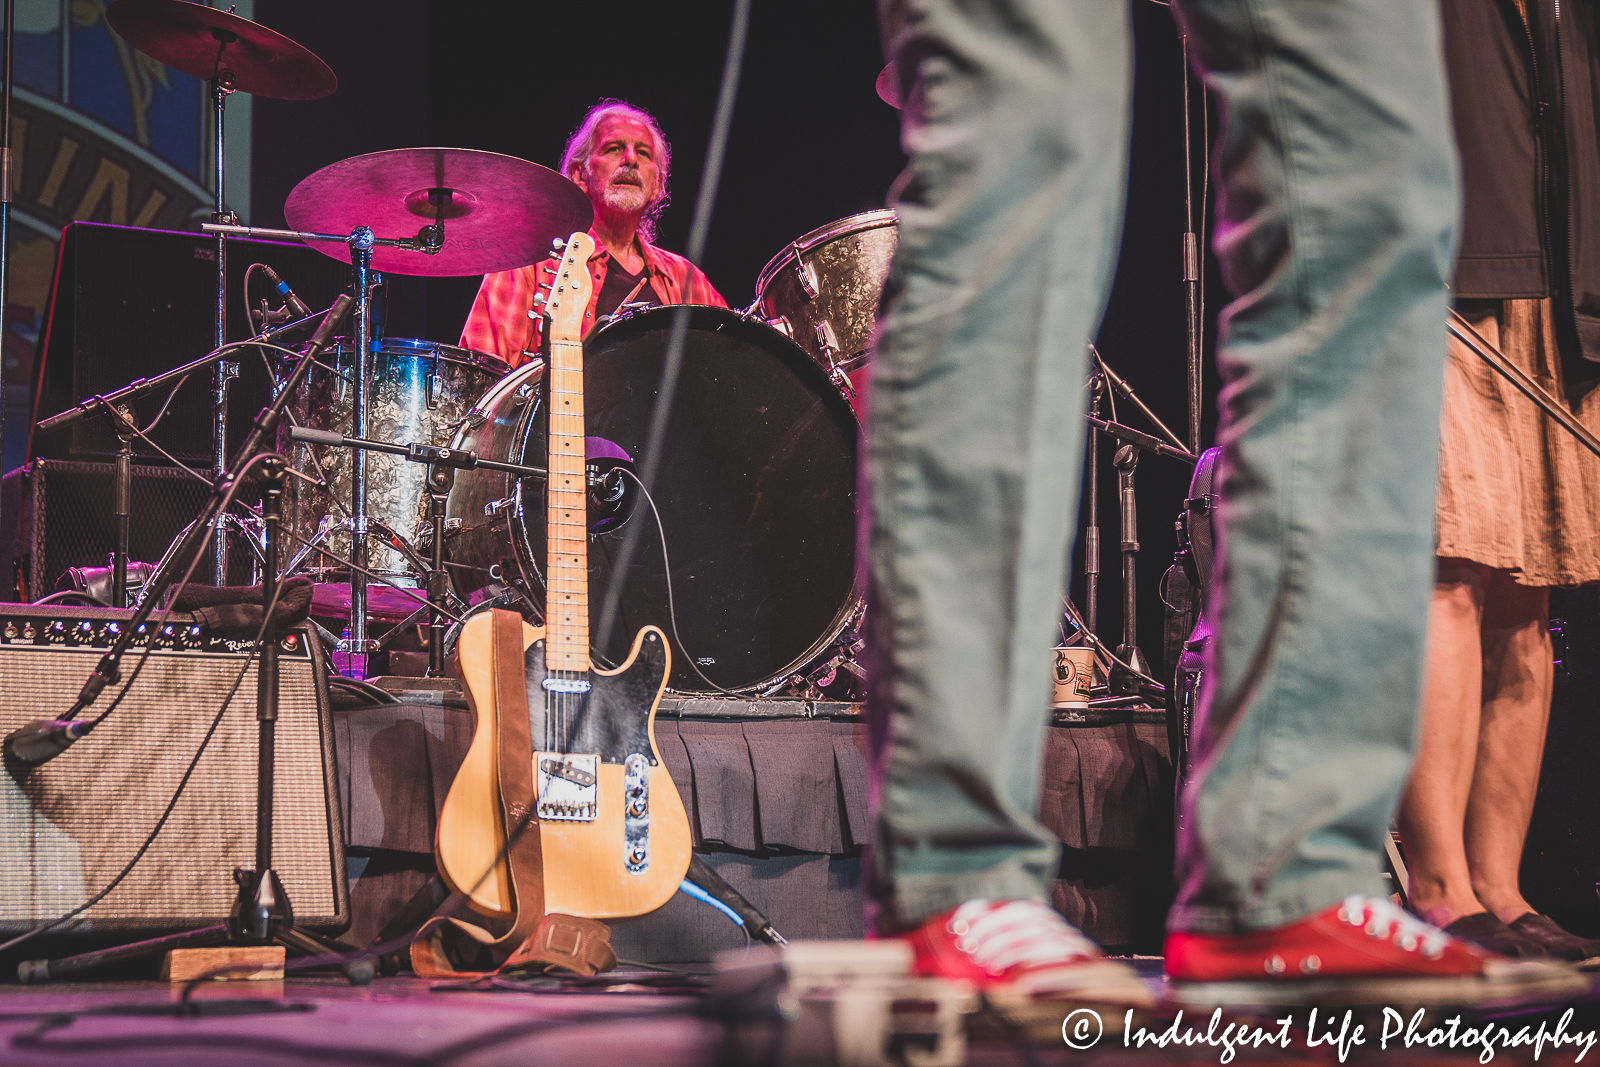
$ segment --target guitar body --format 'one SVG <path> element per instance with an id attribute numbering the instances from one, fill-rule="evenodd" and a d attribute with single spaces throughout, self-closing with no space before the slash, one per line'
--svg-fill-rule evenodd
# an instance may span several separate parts
<path id="1" fill-rule="evenodd" d="M 536 750 L 560 738 L 560 752 L 598 756 L 597 808 L 593 820 L 538 819 L 544 860 L 546 911 L 600 919 L 635 917 L 660 907 L 676 892 L 692 856 L 690 829 L 681 797 L 660 757 L 653 734 L 655 712 L 670 669 L 670 651 L 662 633 L 653 626 L 639 631 L 626 661 L 613 671 L 590 669 L 588 693 L 560 697 L 560 712 L 547 709 L 545 630 L 523 623 L 530 733 Z M 482 614 L 467 621 L 459 640 L 460 675 L 476 717 L 473 740 L 441 811 L 436 852 L 440 872 L 450 890 L 462 894 L 477 912 L 506 919 L 516 913 L 503 852 L 506 832 L 497 771 L 498 715 L 510 711 L 496 707 L 490 615 Z M 629 862 L 628 757 L 643 757 L 648 785 L 644 865 Z M 534 755 L 536 774 L 540 760 L 556 754 L 545 750 Z"/>

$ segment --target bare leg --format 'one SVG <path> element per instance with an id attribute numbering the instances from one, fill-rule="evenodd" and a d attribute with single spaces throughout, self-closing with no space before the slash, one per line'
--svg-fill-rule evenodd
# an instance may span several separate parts
<path id="1" fill-rule="evenodd" d="M 1425 920 L 1441 928 L 1464 916 L 1486 910 L 1475 894 L 1462 834 L 1479 750 L 1478 738 L 1484 674 L 1481 638 L 1485 594 L 1493 574 L 1490 568 L 1463 559 L 1439 558 L 1429 615 L 1418 757 L 1397 814 L 1409 876 L 1408 896 L 1412 908 Z"/>
<path id="2" fill-rule="evenodd" d="M 1477 899 L 1506 924 L 1533 910 L 1520 894 L 1518 875 L 1521 856 L 1535 798 L 1552 693 L 1553 673 L 1548 625 L 1548 589 L 1518 586 L 1505 571 L 1493 573 L 1484 600 L 1482 631 L 1482 712 L 1475 768 L 1465 822 L 1465 851 Z"/>

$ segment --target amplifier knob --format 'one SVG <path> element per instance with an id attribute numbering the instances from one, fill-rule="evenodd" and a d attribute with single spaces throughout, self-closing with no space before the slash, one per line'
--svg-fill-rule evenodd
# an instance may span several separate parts
<path id="1" fill-rule="evenodd" d="M 0 633 L 3 633 L 4 638 L 9 641 L 17 638 L 19 632 L 14 622 L 8 620 Z"/>

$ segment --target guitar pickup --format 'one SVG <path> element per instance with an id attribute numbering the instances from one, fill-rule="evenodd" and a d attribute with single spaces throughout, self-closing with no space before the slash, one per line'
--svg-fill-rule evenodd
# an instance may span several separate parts
<path id="1" fill-rule="evenodd" d="M 593 822 L 598 816 L 598 778 L 599 756 L 555 753 L 538 753 L 535 763 L 537 770 L 537 816 L 542 820 Z"/>
<path id="2" fill-rule="evenodd" d="M 545 758 L 540 762 L 540 770 L 549 775 L 564 779 L 581 787 L 591 786 L 597 781 L 595 774 L 585 770 L 573 763 L 557 759 Z"/>

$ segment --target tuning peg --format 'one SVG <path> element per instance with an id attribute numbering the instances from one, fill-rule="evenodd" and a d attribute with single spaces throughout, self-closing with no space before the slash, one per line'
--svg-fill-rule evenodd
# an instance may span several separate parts
<path id="1" fill-rule="evenodd" d="M 552 249 L 558 253 L 564 251 L 566 243 L 565 239 L 559 237 L 552 239 Z"/>
<path id="2" fill-rule="evenodd" d="M 541 307 L 545 304 L 547 299 L 546 294 L 542 292 L 538 292 L 533 297 L 532 302 L 535 307 Z"/>

